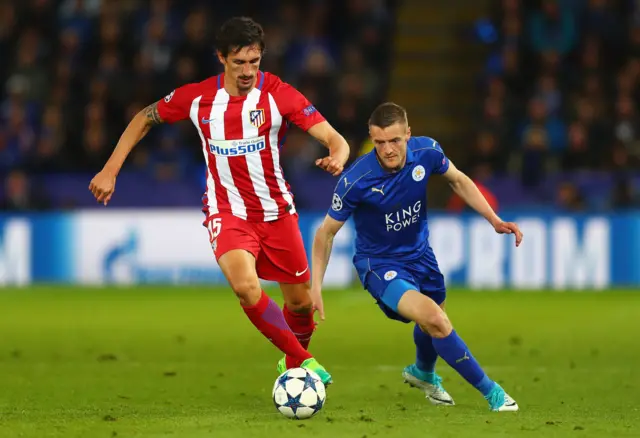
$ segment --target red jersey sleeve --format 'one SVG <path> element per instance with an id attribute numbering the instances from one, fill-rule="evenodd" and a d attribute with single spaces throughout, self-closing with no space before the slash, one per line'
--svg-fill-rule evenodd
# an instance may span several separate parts
<path id="1" fill-rule="evenodd" d="M 162 99 L 157 103 L 158 112 L 163 121 L 167 123 L 174 123 L 189 118 L 192 102 L 194 98 L 194 84 L 190 84 L 177 88 Z"/>
<path id="2" fill-rule="evenodd" d="M 274 98 L 283 117 L 287 120 L 293 123 L 303 130 L 306 131 L 315 125 L 326 120 L 321 114 L 307 98 L 290 84 L 281 81 L 273 92 Z"/>

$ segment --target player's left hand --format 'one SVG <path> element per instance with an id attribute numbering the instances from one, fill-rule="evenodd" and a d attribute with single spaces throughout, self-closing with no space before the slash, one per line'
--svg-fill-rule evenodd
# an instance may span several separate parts
<path id="1" fill-rule="evenodd" d="M 322 159 L 318 159 L 314 162 L 317 166 L 330 173 L 334 176 L 337 176 L 341 174 L 344 168 L 344 163 L 347 161 L 342 162 L 342 160 L 332 156 L 328 156 Z"/>
<path id="2" fill-rule="evenodd" d="M 517 248 L 521 243 L 523 238 L 523 234 L 516 223 L 512 222 L 505 222 L 501 221 L 494 225 L 495 231 L 500 234 L 515 234 L 515 244 Z"/>
<path id="3" fill-rule="evenodd" d="M 325 316 L 323 303 L 321 289 L 312 287 L 311 290 L 311 296 L 313 307 L 314 312 L 318 312 L 321 321 L 325 321 Z"/>

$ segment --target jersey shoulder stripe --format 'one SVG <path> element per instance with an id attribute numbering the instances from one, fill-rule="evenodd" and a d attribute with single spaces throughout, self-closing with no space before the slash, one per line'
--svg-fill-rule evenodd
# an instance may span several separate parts
<path id="1" fill-rule="evenodd" d="M 430 137 L 422 136 L 420 137 L 412 137 L 412 141 L 408 142 L 408 147 L 412 152 L 416 152 L 424 150 L 436 150 L 442 153 L 444 153 L 438 141 Z"/>

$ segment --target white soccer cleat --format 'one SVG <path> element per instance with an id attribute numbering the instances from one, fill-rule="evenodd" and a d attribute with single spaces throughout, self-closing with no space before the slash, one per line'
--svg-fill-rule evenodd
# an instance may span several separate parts
<path id="1" fill-rule="evenodd" d="M 451 406 L 455 405 L 454 400 L 441 384 L 442 379 L 436 373 L 426 373 L 419 369 L 418 369 L 415 364 L 409 366 L 404 369 L 402 374 L 406 383 L 408 383 L 411 387 L 418 388 L 423 390 L 427 399 L 434 405 L 440 405 Z"/>

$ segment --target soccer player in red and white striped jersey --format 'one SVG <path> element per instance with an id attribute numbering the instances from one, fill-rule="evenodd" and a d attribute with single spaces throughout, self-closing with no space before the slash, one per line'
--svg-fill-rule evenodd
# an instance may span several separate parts
<path id="1" fill-rule="evenodd" d="M 94 177 L 89 188 L 99 202 L 108 203 L 114 191 L 116 177 L 129 153 L 154 125 L 190 119 L 199 134 L 207 167 L 207 189 L 203 198 L 205 218 L 211 244 L 219 265 L 252 323 L 286 355 L 277 365 L 280 373 L 291 367 L 304 366 L 317 372 L 325 384 L 331 383 L 331 377 L 307 350 L 315 325 L 313 316 L 314 304 L 311 299 L 309 267 L 298 224 L 298 218 L 293 198 L 280 166 L 280 152 L 289 124 L 293 123 L 313 136 L 329 149 L 329 156 L 316 161 L 317 165 L 335 176 L 340 174 L 349 156 L 349 147 L 345 140 L 300 92 L 274 75 L 260 71 L 259 66 L 265 48 L 263 29 L 250 18 L 238 17 L 228 20 L 221 28 L 217 37 L 217 54 L 225 72 L 200 82 L 181 86 L 159 101 L 148 106 L 131 121 L 103 170 Z M 262 291 L 259 278 L 279 282 L 286 304 L 282 310 Z"/>

